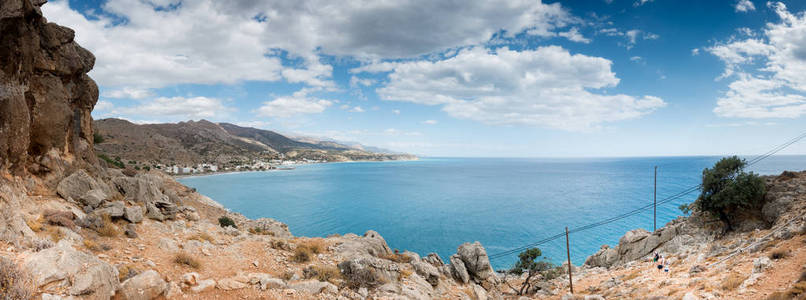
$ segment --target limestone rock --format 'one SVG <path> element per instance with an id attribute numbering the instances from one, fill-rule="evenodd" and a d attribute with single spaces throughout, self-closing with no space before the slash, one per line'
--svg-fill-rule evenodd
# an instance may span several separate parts
<path id="1" fill-rule="evenodd" d="M 250 284 L 257 285 L 259 286 L 261 290 L 272 289 L 284 289 L 287 287 L 284 281 L 280 279 L 272 277 L 270 274 L 262 273 L 251 273 L 247 275 Z"/>
<path id="2" fill-rule="evenodd" d="M 422 260 L 429 263 L 435 267 L 439 268 L 440 267 L 444 265 L 444 263 L 440 256 L 438 254 L 431 252 Z"/>
<path id="3" fill-rule="evenodd" d="M 123 217 L 127 220 L 132 223 L 138 223 L 142 222 L 143 218 L 143 211 L 142 207 L 138 206 L 133 206 L 129 207 L 125 207 Z"/>
<path id="4" fill-rule="evenodd" d="M 181 279 L 183 284 L 187 285 L 188 286 L 195 286 L 200 282 L 201 278 L 199 274 L 195 272 L 190 272 L 192 273 L 186 273 L 182 275 Z"/>
<path id="5" fill-rule="evenodd" d="M 119 291 L 121 299 L 134 300 L 147 300 L 154 299 L 163 295 L 168 290 L 169 286 L 155 270 L 147 270 L 123 282 Z"/>
<path id="6" fill-rule="evenodd" d="M 261 232 L 268 233 L 268 235 L 281 238 L 292 238 L 293 236 L 290 232 L 287 225 L 283 223 L 270 218 L 260 218 L 255 220 L 249 220 L 245 223 L 244 227 L 250 229 L 254 228 L 260 230 Z"/>
<path id="7" fill-rule="evenodd" d="M 123 217 L 125 209 L 125 204 L 121 201 L 115 201 L 107 203 L 101 208 L 97 210 L 97 214 L 101 215 L 105 215 L 111 217 Z"/>
<path id="8" fill-rule="evenodd" d="M 453 277 L 462 282 L 466 284 L 470 281 L 470 277 L 464 264 L 461 258 L 458 254 L 454 254 L 449 258 Z"/>
<path id="9" fill-rule="evenodd" d="M 129 238 L 137 238 L 138 236 L 136 232 L 136 227 L 135 225 L 130 223 L 125 226 L 125 229 L 124 234 Z"/>
<path id="10" fill-rule="evenodd" d="M 340 253 L 345 257 L 352 257 L 364 255 L 381 256 L 391 254 L 391 250 L 382 236 L 373 230 L 369 230 L 361 237 L 356 236 L 355 234 L 347 234 L 339 238 L 342 243 L 336 247 L 336 252 Z"/>
<path id="11" fill-rule="evenodd" d="M 427 282 L 433 286 L 437 286 L 439 281 L 440 271 L 435 267 L 428 263 L 420 261 L 416 261 L 411 263 L 416 273 L 422 276 Z"/>
<path id="12" fill-rule="evenodd" d="M 464 243 L 458 247 L 457 254 L 462 261 L 469 275 L 475 282 L 479 283 L 487 281 L 491 281 L 493 284 L 497 283 L 497 278 L 488 258 L 486 251 L 478 241 L 473 243 Z"/>
<path id="13" fill-rule="evenodd" d="M 291 289 L 312 294 L 326 293 L 327 294 L 334 294 L 338 293 L 338 288 L 332 284 L 327 282 L 321 282 L 317 280 L 306 280 L 287 285 L 289 289 Z"/>
<path id="14" fill-rule="evenodd" d="M 242 289 L 248 286 L 244 283 L 232 278 L 226 278 L 218 281 L 216 285 L 217 288 L 223 290 L 229 290 Z"/>
<path id="15" fill-rule="evenodd" d="M 57 193 L 64 199 L 72 199 L 77 201 L 87 194 L 92 190 L 100 192 L 104 191 L 104 186 L 102 185 L 92 177 L 84 170 L 80 169 L 69 176 L 60 181 L 56 189 Z M 102 199 L 106 199 L 106 195 L 102 195 Z"/>
<path id="16" fill-rule="evenodd" d="M 192 292 L 196 293 L 200 293 L 212 290 L 216 287 L 216 281 L 212 279 L 208 279 L 206 280 L 202 280 L 198 281 L 197 285 L 193 286 L 190 288 Z"/>
<path id="17" fill-rule="evenodd" d="M 42 286 L 55 281 L 62 281 L 69 286 L 68 291 L 69 295 L 79 295 L 94 294 L 102 297 L 111 296 L 119 286 L 117 269 L 93 256 L 77 250 L 65 242 L 60 242 L 57 246 L 34 253 L 24 259 L 23 266 L 31 272 L 35 279 L 37 286 Z"/>
<path id="18" fill-rule="evenodd" d="M 107 195 L 102 190 L 98 189 L 92 189 L 78 199 L 81 204 L 89 206 L 93 208 L 96 208 L 102 204 L 107 199 Z"/>
<path id="19" fill-rule="evenodd" d="M 757 258 L 753 260 L 753 273 L 761 273 L 772 266 L 772 261 L 768 258 L 764 256 Z"/>
<path id="20" fill-rule="evenodd" d="M 175 241 L 169 238 L 161 238 L 158 243 L 158 248 L 163 250 L 170 251 L 177 251 L 178 247 Z"/>

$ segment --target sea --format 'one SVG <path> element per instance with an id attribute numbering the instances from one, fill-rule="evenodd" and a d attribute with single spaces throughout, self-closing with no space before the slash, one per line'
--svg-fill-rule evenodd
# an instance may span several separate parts
<path id="1" fill-rule="evenodd" d="M 699 156 L 695 157 L 579 158 L 423 158 L 413 161 L 357 162 L 298 165 L 294 170 L 231 173 L 181 178 L 179 182 L 194 188 L 230 209 L 251 218 L 268 217 L 287 223 L 294 236 L 325 237 L 332 234 L 354 233 L 360 235 L 369 230 L 379 231 L 392 249 L 407 250 L 423 255 L 434 252 L 446 260 L 462 243 L 480 241 L 491 257 L 492 266 L 498 270 L 511 267 L 517 259 L 517 249 L 554 237 L 562 236 L 538 245 L 545 259 L 558 265 L 567 259 L 565 229 L 570 228 L 569 241 L 572 262 L 578 266 L 605 244 L 614 246 L 625 232 L 638 228 L 653 231 L 654 222 L 660 227 L 683 214 L 678 206 L 696 200 L 699 190 L 666 202 L 662 201 L 700 184 L 703 169 L 712 166 L 720 157 Z M 806 156 L 771 156 L 751 166 L 747 170 L 764 175 L 780 174 L 784 170 L 806 170 Z M 581 231 L 574 230 L 648 206 L 633 215 Z M 654 200 L 655 167 L 657 167 L 657 197 L 656 220 L 651 205 Z"/>

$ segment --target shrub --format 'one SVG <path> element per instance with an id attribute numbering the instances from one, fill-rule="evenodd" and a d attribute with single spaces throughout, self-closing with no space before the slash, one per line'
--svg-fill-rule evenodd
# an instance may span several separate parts
<path id="1" fill-rule="evenodd" d="M 253 227 L 248 230 L 249 233 L 257 235 L 264 235 L 275 236 L 274 232 L 269 231 L 259 227 Z"/>
<path id="2" fill-rule="evenodd" d="M 683 203 L 685 204 L 682 204 L 678 207 L 683 214 L 683 215 L 687 216 L 690 215 L 691 211 L 691 204 Z"/>
<path id="3" fill-rule="evenodd" d="M 93 143 L 95 144 L 99 144 L 104 142 L 104 139 L 102 135 L 96 132 L 94 133 L 93 134 Z"/>
<path id="4" fill-rule="evenodd" d="M 762 205 L 766 186 L 763 179 L 753 172 L 747 173 L 743 171 L 747 161 L 736 156 L 723 158 L 712 167 L 703 170 L 701 193 L 695 203 L 699 210 L 713 213 L 728 226 L 728 230 L 732 230 L 731 213 L 741 209 L 758 209 Z"/>
<path id="5" fill-rule="evenodd" d="M 295 273 L 291 271 L 286 271 L 281 275 L 281 279 L 286 280 L 284 281 L 289 281 L 294 277 Z"/>
<path id="6" fill-rule="evenodd" d="M 531 279 L 536 275 L 550 270 L 554 267 L 552 264 L 545 261 L 536 261 L 543 254 L 539 248 L 529 248 L 519 254 L 519 261 L 508 271 L 513 274 L 520 275 L 527 271 L 527 278 L 524 280 L 520 289 L 516 291 L 518 295 L 522 295 L 530 289 L 532 285 Z"/>
<path id="7" fill-rule="evenodd" d="M 274 240 L 273 239 L 270 243 L 271 248 L 279 250 L 290 250 L 290 246 L 286 241 L 278 239 Z"/>
<path id="8" fill-rule="evenodd" d="M 64 239 L 64 233 L 57 227 L 49 227 L 47 230 L 48 235 L 50 236 L 53 243 L 58 243 L 63 237 Z"/>
<path id="9" fill-rule="evenodd" d="M 201 263 L 192 256 L 189 254 L 182 252 L 176 255 L 174 259 L 174 262 L 181 265 L 185 265 L 192 268 L 197 269 L 201 267 Z"/>
<path id="10" fill-rule="evenodd" d="M 407 255 L 396 253 L 392 253 L 394 254 L 383 255 L 379 256 L 384 259 L 385 259 L 399 263 L 410 263 L 413 259 L 413 258 Z"/>
<path id="11" fill-rule="evenodd" d="M 310 261 L 313 254 L 312 253 L 310 249 L 306 247 L 298 246 L 295 250 L 294 254 L 291 258 L 293 262 L 302 263 Z"/>
<path id="12" fill-rule="evenodd" d="M 746 279 L 748 276 L 743 275 L 738 273 L 731 273 L 724 279 L 723 279 L 721 287 L 723 290 L 730 291 L 735 289 L 741 285 Z"/>
<path id="13" fill-rule="evenodd" d="M 789 253 L 786 251 L 782 249 L 775 249 L 777 250 L 773 250 L 769 255 L 769 258 L 775 260 L 781 259 L 785 258 L 789 256 Z"/>
<path id="14" fill-rule="evenodd" d="M 43 226 L 41 222 L 41 218 L 31 219 L 33 218 L 28 218 L 27 220 L 26 218 L 26 223 L 31 230 L 35 232 L 40 232 L 43 228 Z"/>
<path id="15" fill-rule="evenodd" d="M 83 241 L 83 246 L 84 244 L 85 248 L 91 251 L 98 251 L 102 249 L 100 245 L 98 245 L 95 241 L 88 238 L 85 238 Z"/>
<path id="16" fill-rule="evenodd" d="M 107 237 L 115 237 L 119 235 L 120 234 L 119 230 L 115 224 L 113 223 L 108 215 L 103 215 L 102 220 L 101 227 L 96 230 L 100 236 Z"/>
<path id="17" fill-rule="evenodd" d="M 232 226 L 230 227 L 238 228 L 234 221 L 230 218 L 226 216 L 222 216 L 218 218 L 218 221 L 220 226 L 223 227 Z"/>
<path id="18" fill-rule="evenodd" d="M 373 268 L 364 268 L 348 270 L 342 268 L 341 271 L 342 278 L 345 280 L 346 286 L 353 289 L 357 289 L 362 287 L 371 288 L 377 287 L 387 283 L 385 279 L 379 275 L 377 271 Z"/>
<path id="19" fill-rule="evenodd" d="M 303 277 L 306 279 L 314 278 L 322 282 L 329 282 L 334 283 L 334 281 L 341 278 L 341 274 L 337 267 L 328 265 L 330 266 L 309 266 L 303 270 Z"/>
<path id="20" fill-rule="evenodd" d="M 120 282 L 122 282 L 137 275 L 139 273 L 137 269 L 136 269 L 131 265 L 124 264 L 119 267 L 118 268 L 119 273 L 118 278 Z"/>
<path id="21" fill-rule="evenodd" d="M 311 253 L 316 254 L 318 254 L 323 253 L 326 248 L 326 244 L 324 240 L 320 238 L 312 238 L 304 241 L 298 244 L 297 248 L 301 248 L 300 247 L 309 249 Z"/>
<path id="22" fill-rule="evenodd" d="M 114 160 L 103 154 L 98 154 L 97 157 L 103 160 L 109 164 L 118 168 L 123 168 L 126 166 L 119 160 Z"/>
<path id="23" fill-rule="evenodd" d="M 11 260 L 0 256 L 0 299 L 32 299 L 36 288 L 32 276 L 21 269 Z"/>

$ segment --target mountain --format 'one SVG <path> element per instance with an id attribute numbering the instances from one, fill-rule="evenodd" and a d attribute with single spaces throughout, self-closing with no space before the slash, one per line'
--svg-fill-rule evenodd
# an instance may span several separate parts
<path id="1" fill-rule="evenodd" d="M 228 123 L 215 123 L 205 120 L 158 124 L 135 124 L 125 120 L 111 118 L 93 121 L 96 134 L 101 138 L 95 145 L 97 152 L 111 158 L 120 157 L 123 162 L 132 161 L 139 162 L 186 165 L 204 163 L 215 163 L 221 165 L 245 163 L 259 159 L 265 160 L 285 158 L 290 159 L 310 159 L 330 161 L 377 160 L 409 159 L 413 156 L 379 153 L 358 149 L 334 142 L 322 143 L 310 143 L 289 138 L 273 131 L 235 125 Z"/>

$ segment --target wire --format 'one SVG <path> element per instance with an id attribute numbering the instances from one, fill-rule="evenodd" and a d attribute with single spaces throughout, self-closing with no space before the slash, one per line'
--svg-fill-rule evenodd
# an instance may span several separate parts
<path id="1" fill-rule="evenodd" d="M 678 199 L 700 189 L 703 184 L 698 184 L 659 201 L 654 204 L 648 204 L 625 213 L 606 219 L 597 222 L 574 228 L 569 230 L 568 233 L 575 233 L 587 230 L 618 221 L 637 214 L 656 205 L 661 205 Z M 567 233 L 563 232 L 526 245 L 490 255 L 488 257 L 493 260 L 511 255 L 520 252 L 529 248 L 535 247 L 563 237 Z M 782 144 L 775 147 L 769 151 L 754 158 L 747 162 L 746 166 L 751 166 L 769 157 L 806 137 L 806 131 Z"/>

